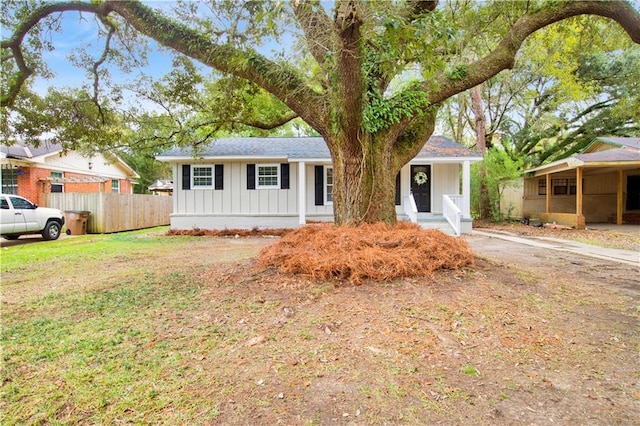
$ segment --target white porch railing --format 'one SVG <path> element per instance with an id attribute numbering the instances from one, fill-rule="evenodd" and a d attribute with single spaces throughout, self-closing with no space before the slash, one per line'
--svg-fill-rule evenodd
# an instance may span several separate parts
<path id="1" fill-rule="evenodd" d="M 463 196 L 459 195 L 443 195 L 443 215 L 450 224 L 454 231 L 456 236 L 460 236 L 461 232 L 461 222 L 462 212 L 461 207 L 463 200 Z"/>
<path id="2" fill-rule="evenodd" d="M 413 223 L 418 223 L 417 215 L 418 211 L 416 203 L 413 195 L 409 195 L 405 197 L 404 208 L 405 213 L 409 219 Z"/>
<path id="3" fill-rule="evenodd" d="M 449 197 L 462 213 L 464 211 L 463 206 L 464 200 L 464 196 L 462 195 L 452 195 L 450 194 L 446 196 Z"/>

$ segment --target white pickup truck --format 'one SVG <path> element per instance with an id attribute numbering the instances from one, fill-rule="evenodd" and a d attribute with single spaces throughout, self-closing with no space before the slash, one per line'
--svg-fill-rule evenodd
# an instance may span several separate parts
<path id="1" fill-rule="evenodd" d="M 64 212 L 56 209 L 39 207 L 25 198 L 13 195 L 0 194 L 0 234 L 4 238 L 10 240 L 14 240 L 25 234 L 41 234 L 45 240 L 55 240 L 60 236 L 65 220 Z"/>

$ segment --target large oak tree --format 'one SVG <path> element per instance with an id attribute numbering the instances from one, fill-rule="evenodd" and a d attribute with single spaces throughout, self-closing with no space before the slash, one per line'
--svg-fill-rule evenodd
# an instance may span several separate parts
<path id="1" fill-rule="evenodd" d="M 94 14 L 104 28 L 105 54 L 87 68 L 99 80 L 101 64 L 108 59 L 110 38 L 118 36 L 125 45 L 129 37 L 144 35 L 164 46 L 225 74 L 247 80 L 272 94 L 303 120 L 325 138 L 331 153 L 335 172 L 334 210 L 336 223 L 391 222 L 396 220 L 394 201 L 395 175 L 418 152 L 434 130 L 437 110 L 448 98 L 472 88 L 511 67 L 524 40 L 539 29 L 562 20 L 585 14 L 602 16 L 618 22 L 635 43 L 640 43 L 640 14 L 629 3 L 621 1 L 563 1 L 489 2 L 478 3 L 450 1 L 439 6 L 438 1 L 406 0 L 389 1 L 341 0 L 332 6 L 316 0 L 266 1 L 176 3 L 176 10 L 156 9 L 136 1 L 4 2 L 5 21 L 13 30 L 1 43 L 3 72 L 8 76 L 3 82 L 2 107 L 10 107 L 20 95 L 20 90 L 31 76 L 44 68 L 38 61 L 38 50 L 51 48 L 50 40 L 36 37 L 58 23 L 53 19 L 62 12 L 75 11 Z M 303 43 L 294 46 L 313 58 L 313 70 L 297 68 L 294 62 L 261 53 L 260 40 L 288 30 Z M 484 44 L 487 55 L 477 56 L 479 42 Z M 97 90 L 93 99 L 100 112 Z"/>

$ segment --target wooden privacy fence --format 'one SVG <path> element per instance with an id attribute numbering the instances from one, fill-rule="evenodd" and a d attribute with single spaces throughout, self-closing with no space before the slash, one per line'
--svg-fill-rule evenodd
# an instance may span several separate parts
<path id="1" fill-rule="evenodd" d="M 39 205 L 59 209 L 63 211 L 89 211 L 90 215 L 87 225 L 87 233 L 108 233 L 140 229 L 169 224 L 172 211 L 172 197 L 131 194 L 103 193 L 47 193 L 40 196 Z"/>

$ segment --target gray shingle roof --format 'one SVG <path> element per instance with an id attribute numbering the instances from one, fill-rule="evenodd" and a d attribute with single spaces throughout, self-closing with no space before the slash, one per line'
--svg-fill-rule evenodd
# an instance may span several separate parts
<path id="1" fill-rule="evenodd" d="M 0 152 L 4 153 L 7 157 L 14 158 L 21 158 L 28 159 L 52 153 L 58 152 L 62 150 L 62 145 L 50 142 L 51 141 L 43 140 L 37 147 L 31 144 L 19 143 L 10 146 L 0 145 Z"/>
<path id="2" fill-rule="evenodd" d="M 188 147 L 174 148 L 164 152 L 157 157 L 164 159 L 172 157 L 187 158 L 196 157 L 203 158 L 226 157 L 246 157 L 250 158 L 271 157 L 279 157 L 291 159 L 330 159 L 330 153 L 322 137 L 259 138 L 255 138 L 222 138 L 214 141 L 206 147 L 201 147 L 195 156 L 192 148 Z M 481 157 L 478 153 L 474 152 L 451 140 L 442 136 L 432 136 L 417 156 L 418 158 L 467 157 Z"/>

